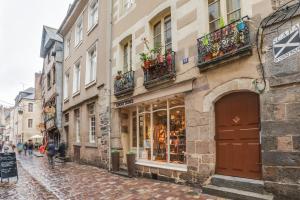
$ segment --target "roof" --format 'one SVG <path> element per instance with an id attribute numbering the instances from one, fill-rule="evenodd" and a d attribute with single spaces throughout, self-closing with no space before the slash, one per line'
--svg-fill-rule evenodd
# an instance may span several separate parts
<path id="1" fill-rule="evenodd" d="M 72 4 L 70 4 L 68 9 L 67 14 L 64 19 L 58 30 L 58 33 L 62 34 L 62 32 L 65 27 L 65 26 L 69 20 L 70 17 L 75 9 L 79 2 L 79 0 L 74 0 Z"/>
<path id="2" fill-rule="evenodd" d="M 57 29 L 47 26 L 44 25 L 43 28 L 42 38 L 41 42 L 40 53 L 40 57 L 45 58 L 47 54 L 49 49 L 53 44 L 55 41 L 63 43 L 63 38 L 58 34 L 57 33 Z"/>
<path id="3" fill-rule="evenodd" d="M 18 95 L 16 96 L 15 101 L 16 104 L 20 102 L 23 99 L 27 99 L 34 100 L 35 98 L 34 93 L 35 95 L 35 89 L 32 87 L 28 88 L 26 90 L 20 91 Z"/>

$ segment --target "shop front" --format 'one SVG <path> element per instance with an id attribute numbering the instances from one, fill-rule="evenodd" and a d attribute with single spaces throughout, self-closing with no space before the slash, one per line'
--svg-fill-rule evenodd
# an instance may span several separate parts
<path id="1" fill-rule="evenodd" d="M 121 142 L 124 155 L 130 151 L 136 152 L 136 164 L 138 173 L 141 175 L 154 178 L 160 175 L 162 171 L 170 170 L 168 178 L 172 178 L 173 171 L 185 172 L 187 171 L 186 160 L 186 128 L 185 104 L 184 95 L 173 95 L 173 96 L 156 99 L 131 105 L 127 107 L 120 108 Z M 126 163 L 125 155 L 122 163 Z"/>

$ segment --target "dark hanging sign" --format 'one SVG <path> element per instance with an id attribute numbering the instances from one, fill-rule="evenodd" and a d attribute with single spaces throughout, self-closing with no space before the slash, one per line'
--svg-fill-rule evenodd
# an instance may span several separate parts
<path id="1" fill-rule="evenodd" d="M 274 62 L 277 63 L 293 55 L 298 52 L 300 52 L 300 30 L 299 32 L 300 27 L 298 23 L 291 28 L 291 29 L 286 31 L 277 37 L 273 39 L 273 48 Z"/>
<path id="2" fill-rule="evenodd" d="M 17 165 L 16 160 L 16 155 L 13 151 L 13 153 L 0 153 L 0 169 L 1 181 L 2 183 L 2 179 L 14 177 L 18 177 Z"/>
<path id="3" fill-rule="evenodd" d="M 133 99 L 128 99 L 124 100 L 121 101 L 117 102 L 116 103 L 116 107 L 118 108 L 123 107 L 129 105 L 133 103 Z"/>

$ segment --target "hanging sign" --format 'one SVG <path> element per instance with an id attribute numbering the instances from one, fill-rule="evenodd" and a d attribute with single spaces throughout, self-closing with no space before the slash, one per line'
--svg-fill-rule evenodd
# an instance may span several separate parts
<path id="1" fill-rule="evenodd" d="M 13 151 L 13 153 L 0 153 L 0 169 L 1 181 L 2 183 L 2 179 L 14 177 L 18 177 L 17 165 L 16 160 L 16 155 Z"/>
<path id="2" fill-rule="evenodd" d="M 274 62 L 277 63 L 297 53 L 298 52 L 300 52 L 300 30 L 299 32 L 300 27 L 298 23 L 291 28 L 291 29 L 286 31 L 277 37 L 273 39 L 273 48 Z"/>

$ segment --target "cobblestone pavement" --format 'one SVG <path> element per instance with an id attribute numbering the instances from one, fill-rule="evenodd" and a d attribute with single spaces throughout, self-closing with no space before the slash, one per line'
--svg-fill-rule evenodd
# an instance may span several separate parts
<path id="1" fill-rule="evenodd" d="M 9 183 L 7 179 L 3 179 L 3 183 L 0 183 L 0 199 L 11 200 L 27 200 L 31 199 L 38 200 L 36 199 L 43 200 L 54 200 L 58 198 L 55 195 L 49 191 L 37 181 L 27 172 L 19 165 L 18 168 L 19 178 L 18 182 L 16 178 L 11 178 Z"/>
<path id="2" fill-rule="evenodd" d="M 37 196 L 29 199 L 41 199 L 45 198 L 52 199 L 79 199 L 127 200 L 165 199 L 168 200 L 181 200 L 185 199 L 190 200 L 194 199 L 209 200 L 215 200 L 219 198 L 202 194 L 194 188 L 186 186 L 154 180 L 141 178 L 128 178 L 112 174 L 103 169 L 85 165 L 81 165 L 74 163 L 66 163 L 64 164 L 56 163 L 54 169 L 50 168 L 45 157 L 26 157 L 22 156 L 18 158 L 19 162 L 20 178 L 20 184 L 29 182 L 37 186 L 37 193 L 42 193 L 41 197 Z M 24 194 L 21 188 L 17 189 L 8 189 L 8 192 L 3 192 L 3 194 L 10 193 L 10 191 L 16 192 L 20 192 L 16 199 Z M 23 168 L 32 176 L 35 180 L 31 178 L 24 172 Z M 31 192 L 35 192 L 35 188 L 29 191 Z M 2 193 L 0 191 L 0 197 L 2 197 Z M 26 195 L 24 198 L 18 198 L 21 199 L 26 199 Z"/>

